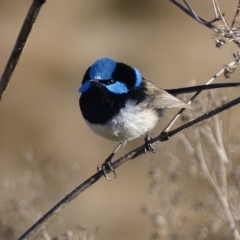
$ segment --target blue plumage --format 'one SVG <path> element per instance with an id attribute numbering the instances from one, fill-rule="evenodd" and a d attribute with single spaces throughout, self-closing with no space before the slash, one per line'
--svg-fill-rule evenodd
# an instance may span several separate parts
<path id="1" fill-rule="evenodd" d="M 137 68 L 133 68 L 133 69 L 135 73 L 135 78 L 136 82 L 135 83 L 135 87 L 141 86 L 140 85 L 142 81 L 142 76 L 138 69 Z"/>
<path id="2" fill-rule="evenodd" d="M 104 80 L 108 80 L 112 78 L 112 75 L 115 69 L 117 64 L 113 59 L 109 58 L 102 58 L 98 60 L 91 66 L 89 76 L 92 79 Z"/>
<path id="3" fill-rule="evenodd" d="M 82 93 L 88 90 L 90 86 L 91 85 L 90 80 L 86 80 L 88 81 L 85 81 L 79 89 L 79 92 Z"/>
<path id="4" fill-rule="evenodd" d="M 109 91 L 115 94 L 123 94 L 128 92 L 129 91 L 125 83 L 118 81 L 117 80 L 114 84 L 108 85 L 106 87 Z"/>

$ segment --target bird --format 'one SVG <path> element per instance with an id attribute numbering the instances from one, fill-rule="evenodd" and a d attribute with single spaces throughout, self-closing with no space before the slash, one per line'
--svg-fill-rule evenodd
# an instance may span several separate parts
<path id="1" fill-rule="evenodd" d="M 149 133 L 163 116 L 165 109 L 172 108 L 190 108 L 190 106 L 176 97 L 179 94 L 189 93 L 198 91 L 224 87 L 239 86 L 240 83 L 223 83 L 207 85 L 203 85 L 188 87 L 173 89 L 162 89 L 158 87 L 152 82 L 144 78 L 138 69 L 124 63 L 115 61 L 113 58 L 105 57 L 97 60 L 87 69 L 83 77 L 82 83 L 79 89 L 81 95 L 79 99 L 80 110 L 87 125 L 91 128 L 93 132 L 109 140 L 118 142 L 117 146 L 105 162 L 98 167 L 98 171 L 103 170 L 105 177 L 109 180 L 106 175 L 106 168 L 110 169 L 114 171 L 111 166 L 111 162 L 112 158 L 117 151 L 124 143 L 146 134 L 145 141 L 146 150 L 154 152 L 156 150 L 148 143 L 150 139 Z"/>

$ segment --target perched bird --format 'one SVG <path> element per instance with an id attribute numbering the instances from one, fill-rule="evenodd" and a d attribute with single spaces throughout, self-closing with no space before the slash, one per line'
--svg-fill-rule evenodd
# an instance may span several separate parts
<path id="1" fill-rule="evenodd" d="M 178 94 L 188 93 L 197 91 L 223 87 L 235 86 L 239 86 L 240 83 L 232 83 L 205 85 L 165 90 L 157 87 L 151 82 L 143 78 L 139 70 L 123 63 L 117 62 L 110 58 L 101 58 L 95 62 L 89 67 L 84 75 L 81 86 L 79 90 L 81 94 L 79 101 L 80 108 L 83 116 L 88 126 L 97 134 L 107 139 L 119 142 L 118 146 L 105 162 L 110 166 L 110 162 L 117 149 L 125 142 L 136 138 L 147 133 L 146 143 L 149 139 L 148 134 L 155 126 L 163 114 L 164 109 L 169 108 L 187 108 L 190 106 L 175 97 Z M 106 164 L 101 165 L 105 173 Z M 148 144 L 146 144 L 147 150 L 151 150 Z"/>

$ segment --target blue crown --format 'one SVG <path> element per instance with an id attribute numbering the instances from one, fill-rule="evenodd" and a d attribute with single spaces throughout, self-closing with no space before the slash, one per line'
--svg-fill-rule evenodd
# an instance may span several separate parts
<path id="1" fill-rule="evenodd" d="M 90 73 L 89 74 L 91 79 L 106 80 L 108 80 L 112 78 L 112 74 L 113 74 L 117 64 L 113 59 L 109 58 L 102 58 L 100 59 L 99 59 L 92 65 L 90 69 Z"/>

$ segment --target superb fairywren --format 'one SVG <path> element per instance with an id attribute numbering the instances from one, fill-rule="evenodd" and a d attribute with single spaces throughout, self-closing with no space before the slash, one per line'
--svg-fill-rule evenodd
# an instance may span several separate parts
<path id="1" fill-rule="evenodd" d="M 119 147 L 125 142 L 136 138 L 144 134 L 148 134 L 146 140 L 149 140 L 148 135 L 149 131 L 153 129 L 162 115 L 165 108 L 188 108 L 188 105 L 175 97 L 177 94 L 188 93 L 203 90 L 224 87 L 235 86 L 239 86 L 240 83 L 232 83 L 205 85 L 174 89 L 164 90 L 155 86 L 153 83 L 143 78 L 139 70 L 123 63 L 117 62 L 110 58 L 103 58 L 98 60 L 91 66 L 87 70 L 83 78 L 82 85 L 79 90 L 81 94 L 79 101 L 81 112 L 88 126 L 96 133 L 110 140 L 119 142 L 118 146 L 105 162 L 109 162 Z M 106 177 L 105 168 L 106 164 L 101 165 Z M 146 145 L 147 150 L 153 150 L 147 143 Z M 108 164 L 110 168 L 112 167 Z"/>

